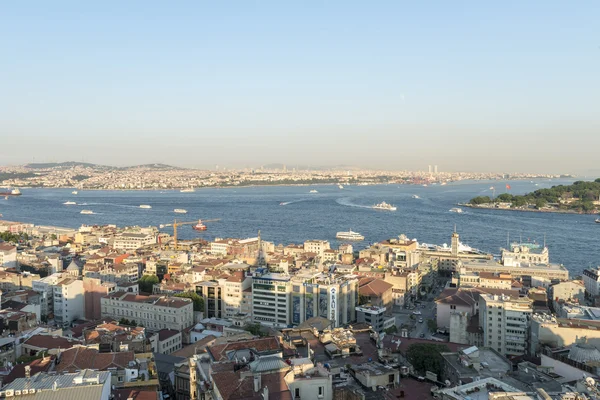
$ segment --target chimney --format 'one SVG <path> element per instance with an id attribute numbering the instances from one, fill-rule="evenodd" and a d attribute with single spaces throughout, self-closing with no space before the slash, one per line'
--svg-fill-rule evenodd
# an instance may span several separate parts
<path id="1" fill-rule="evenodd" d="M 260 375 L 256 375 L 252 378 L 254 378 L 254 390 L 256 393 L 260 391 L 261 387 L 261 375 L 259 374 Z"/>
<path id="2" fill-rule="evenodd" d="M 30 377 L 30 373 L 31 367 L 28 365 L 26 365 L 25 368 L 25 376 L 28 380 Z"/>

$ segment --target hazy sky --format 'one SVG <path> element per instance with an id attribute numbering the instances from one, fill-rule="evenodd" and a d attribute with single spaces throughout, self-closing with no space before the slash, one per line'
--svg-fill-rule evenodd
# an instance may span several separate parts
<path id="1" fill-rule="evenodd" d="M 36 162 L 76 160 L 117 165 L 157 162 L 193 167 L 258 165 L 272 163 L 324 165 L 342 164 L 395 169 L 426 169 L 428 164 L 438 164 L 441 170 L 576 172 L 597 168 L 600 149 L 600 1 L 588 1 L 338 1 L 175 1 L 45 1 L 8 1 L 0 3 L 0 165 Z"/>

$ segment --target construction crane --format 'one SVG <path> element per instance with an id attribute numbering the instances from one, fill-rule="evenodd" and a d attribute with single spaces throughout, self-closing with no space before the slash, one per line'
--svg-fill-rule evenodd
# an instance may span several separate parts
<path id="1" fill-rule="evenodd" d="M 174 247 L 176 251 L 178 248 L 177 243 L 177 229 L 179 226 L 186 225 L 198 224 L 201 225 L 204 223 L 209 222 L 215 222 L 221 220 L 219 219 L 211 219 L 209 220 L 198 220 L 186 222 L 180 222 L 176 220 L 171 224 L 161 224 L 159 227 L 162 229 L 168 227 L 172 227 L 173 229 Z"/>

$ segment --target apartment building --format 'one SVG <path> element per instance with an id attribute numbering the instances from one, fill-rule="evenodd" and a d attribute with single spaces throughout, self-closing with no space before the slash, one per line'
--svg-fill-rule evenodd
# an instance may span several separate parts
<path id="1" fill-rule="evenodd" d="M 101 298 L 117 290 L 117 285 L 112 282 L 103 282 L 97 278 L 83 277 L 84 299 L 84 303 L 85 307 L 84 312 L 85 318 L 91 320 L 99 320 L 101 317 Z"/>
<path id="2" fill-rule="evenodd" d="M 453 278 L 452 282 L 461 287 L 477 287 L 510 290 L 512 287 L 513 280 L 512 275 L 506 273 L 478 272 L 468 271 L 464 268 L 461 268 L 459 273 L 458 271 Z"/>
<path id="3" fill-rule="evenodd" d="M 214 317 L 217 318 L 222 318 L 225 314 L 223 301 L 224 295 L 224 286 L 218 282 L 210 281 L 196 283 L 196 293 L 204 298 L 204 316 L 210 318 Z"/>
<path id="4" fill-rule="evenodd" d="M 562 282 L 552 285 L 549 289 L 548 296 L 551 300 L 555 312 L 558 308 L 558 303 L 563 301 L 580 304 L 584 304 L 585 296 L 585 287 L 583 282 L 579 280 L 571 281 Z"/>
<path id="5" fill-rule="evenodd" d="M 156 237 L 154 234 L 146 233 L 131 233 L 127 232 L 117 235 L 114 240 L 113 248 L 117 250 L 132 251 L 139 249 L 145 246 L 155 244 L 156 242 Z"/>
<path id="6" fill-rule="evenodd" d="M 304 251 L 307 252 L 315 253 L 322 259 L 324 258 L 324 254 L 325 250 L 330 250 L 330 243 L 325 240 L 309 240 L 304 242 Z"/>
<path id="7" fill-rule="evenodd" d="M 418 251 L 418 243 L 413 240 L 409 240 L 405 235 L 401 235 L 396 239 L 391 239 L 381 242 L 381 245 L 390 249 L 390 263 L 395 266 L 403 268 L 416 266 L 419 263 L 421 254 Z"/>
<path id="8" fill-rule="evenodd" d="M 584 269 L 583 274 L 583 280 L 586 292 L 590 296 L 594 297 L 600 295 L 600 266 L 595 269 Z"/>
<path id="9" fill-rule="evenodd" d="M 0 243 L 0 266 L 7 268 L 17 268 L 17 250 L 16 246 L 13 246 L 6 243 Z"/>
<path id="10" fill-rule="evenodd" d="M 252 276 L 247 274 L 243 271 L 236 271 L 224 282 L 224 293 L 223 300 L 224 304 L 225 318 L 230 318 L 242 312 L 243 304 L 243 291 L 252 287 Z"/>
<path id="11" fill-rule="evenodd" d="M 54 312 L 54 287 L 60 280 L 64 279 L 68 275 L 61 273 L 56 273 L 32 282 L 32 289 L 40 294 L 41 311 L 42 315 L 46 316 Z"/>
<path id="12" fill-rule="evenodd" d="M 483 330 L 483 338 L 484 346 L 491 348 L 506 356 L 517 356 L 525 354 L 528 349 L 530 319 L 532 315 L 533 309 L 532 300 L 528 298 L 512 298 L 508 296 L 500 295 L 480 294 L 480 305 L 479 320 L 480 326 Z"/>
<path id="13" fill-rule="evenodd" d="M 101 299 L 101 310 L 102 318 L 113 318 L 117 319 L 125 318 L 130 320 L 134 320 L 145 327 L 151 329 L 170 329 L 183 330 L 193 325 L 193 305 L 192 300 L 185 298 L 175 298 L 164 296 L 146 296 L 133 294 L 120 291 L 107 295 Z"/>
<path id="14" fill-rule="evenodd" d="M 83 281 L 69 277 L 61 280 L 56 283 L 53 288 L 53 296 L 54 320 L 56 324 L 65 328 L 69 326 L 73 321 L 84 317 L 84 298 Z"/>
<path id="15" fill-rule="evenodd" d="M 383 333 L 387 329 L 395 325 L 395 317 L 386 315 L 386 311 L 385 307 L 378 307 L 369 305 L 357 306 L 356 309 L 357 323 L 365 323 L 371 326 L 373 330 L 379 333 Z"/>

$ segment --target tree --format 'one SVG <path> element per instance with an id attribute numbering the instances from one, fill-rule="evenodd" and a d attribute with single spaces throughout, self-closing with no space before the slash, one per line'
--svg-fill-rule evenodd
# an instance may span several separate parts
<path id="1" fill-rule="evenodd" d="M 470 200 L 470 203 L 474 205 L 477 205 L 491 203 L 492 201 L 490 197 L 488 196 L 479 196 Z"/>
<path id="2" fill-rule="evenodd" d="M 499 195 L 498 194 L 497 198 L 499 201 L 504 202 L 511 202 L 513 201 L 513 197 L 511 194 L 507 193 L 503 193 Z"/>
<path id="3" fill-rule="evenodd" d="M 122 325 L 130 325 L 131 323 L 128 319 L 124 318 L 122 318 L 119 320 L 119 324 Z"/>
<path id="4" fill-rule="evenodd" d="M 428 319 L 427 323 L 429 331 L 435 332 L 437 329 L 437 325 L 436 321 L 432 319 Z"/>
<path id="5" fill-rule="evenodd" d="M 442 371 L 443 359 L 441 355 L 442 352 L 450 352 L 449 348 L 445 345 L 433 344 L 414 344 L 409 346 L 407 353 L 407 358 L 417 372 L 424 373 L 428 371 L 435 373 L 439 376 Z"/>
<path id="6" fill-rule="evenodd" d="M 264 336 L 264 333 L 262 332 L 262 328 L 260 324 L 261 323 L 253 323 L 245 326 L 244 329 L 245 330 L 251 333 L 252 335 L 257 336 Z"/>
<path id="7" fill-rule="evenodd" d="M 547 206 L 547 201 L 543 198 L 538 198 L 535 203 L 535 205 L 537 209 L 541 209 Z"/>
<path id="8" fill-rule="evenodd" d="M 56 240 L 57 239 L 57 235 L 56 234 L 52 234 L 51 236 L 51 240 Z"/>
<path id="9" fill-rule="evenodd" d="M 175 294 L 175 297 L 188 298 L 192 300 L 193 301 L 193 305 L 194 311 L 204 311 L 204 298 L 197 294 L 197 293 L 190 291 L 191 292 L 186 292 Z"/>
<path id="10" fill-rule="evenodd" d="M 397 332 L 397 328 L 396 325 L 392 325 L 392 326 L 386 329 L 385 328 L 385 333 L 388 334 L 392 334 Z"/>
<path id="11" fill-rule="evenodd" d="M 157 276 L 153 275 L 145 275 L 140 278 L 138 282 L 140 291 L 143 292 L 148 293 L 152 293 L 153 291 L 153 285 L 159 283 L 159 280 Z"/>
<path id="12" fill-rule="evenodd" d="M 370 302 L 370 298 L 369 296 L 361 295 L 359 293 L 359 300 L 358 298 L 359 304 L 357 305 L 362 305 L 366 304 Z"/>

